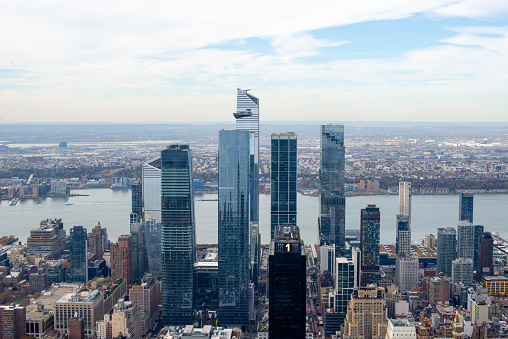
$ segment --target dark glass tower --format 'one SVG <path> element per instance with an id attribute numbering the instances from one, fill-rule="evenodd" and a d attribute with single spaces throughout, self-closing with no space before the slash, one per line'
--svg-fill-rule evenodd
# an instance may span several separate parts
<path id="1" fill-rule="evenodd" d="M 321 183 L 320 196 L 320 204 L 319 233 L 320 245 L 336 245 L 340 252 L 344 249 L 345 241 L 345 205 L 344 188 L 345 180 L 344 176 L 345 162 L 344 129 L 344 125 L 331 124 L 321 126 L 321 164 L 320 179 Z"/>
<path id="2" fill-rule="evenodd" d="M 161 224 L 154 221 L 156 220 L 147 220 L 144 227 L 146 244 L 148 267 L 149 271 L 153 276 L 158 278 L 162 276 L 162 263 L 161 240 Z"/>
<path id="3" fill-rule="evenodd" d="M 297 137 L 295 133 L 284 133 L 280 134 L 272 134 L 271 139 L 271 234 L 272 239 L 276 225 L 277 226 L 291 225 L 296 226 L 297 222 Z"/>
<path id="4" fill-rule="evenodd" d="M 396 228 L 397 232 L 396 237 L 396 254 L 399 254 L 411 251 L 411 224 L 409 216 L 404 214 L 396 214 Z"/>
<path id="5" fill-rule="evenodd" d="M 455 228 L 451 227 L 446 228 L 438 228 L 437 247 L 437 273 L 443 272 L 447 277 L 452 277 L 452 261 L 457 259 L 457 241 Z"/>
<path id="6" fill-rule="evenodd" d="M 70 231 L 70 267 L 69 282 L 82 283 L 88 283 L 88 272 L 87 249 L 87 230 L 82 226 L 73 226 Z"/>
<path id="7" fill-rule="evenodd" d="M 380 212 L 376 205 L 369 204 L 367 207 L 361 210 L 361 221 L 360 230 L 361 238 L 360 242 L 361 250 L 361 272 L 361 285 L 365 286 L 369 284 L 377 284 L 379 281 L 379 257 L 380 235 Z"/>
<path id="8" fill-rule="evenodd" d="M 137 182 L 136 182 L 132 185 L 131 189 L 132 195 L 132 211 L 130 217 L 130 223 L 138 223 L 142 221 L 143 215 L 143 210 L 142 187 L 141 183 Z"/>
<path id="9" fill-rule="evenodd" d="M 306 257 L 303 242 L 300 238 L 299 228 L 296 226 L 276 226 L 274 232 L 274 239 L 271 245 L 269 260 L 269 338 L 305 338 L 306 330 Z"/>
<path id="10" fill-rule="evenodd" d="M 473 223 L 473 211 L 474 195 L 471 193 L 461 193 L 459 197 L 459 221 L 461 221 L 466 220 L 472 223 Z"/>
<path id="11" fill-rule="evenodd" d="M 163 307 L 162 320 L 165 325 L 187 325 L 193 323 L 193 292 L 194 288 L 193 267 L 196 256 L 195 229 L 192 170 L 192 156 L 188 145 L 171 145 L 161 152 L 161 230 L 162 252 L 162 277 Z"/>
<path id="12" fill-rule="evenodd" d="M 479 260 L 480 244 L 483 232 L 484 232 L 484 226 L 480 225 L 475 225 L 474 228 L 474 252 L 473 265 L 473 269 L 476 270 L 478 269 L 479 265 L 478 266 Z"/>
<path id="13" fill-rule="evenodd" d="M 493 242 L 494 244 L 493 238 L 490 232 L 483 232 L 483 233 L 480 239 L 479 250 L 479 257 L 478 268 L 476 272 L 476 280 L 480 282 L 483 276 L 490 276 L 494 274 L 493 267 Z"/>
<path id="14" fill-rule="evenodd" d="M 246 325 L 248 321 L 248 300 L 249 272 L 249 172 L 249 132 L 236 130 L 221 130 L 219 134 L 218 168 L 219 172 L 218 219 L 218 274 L 219 296 L 218 323 L 222 325 Z"/>

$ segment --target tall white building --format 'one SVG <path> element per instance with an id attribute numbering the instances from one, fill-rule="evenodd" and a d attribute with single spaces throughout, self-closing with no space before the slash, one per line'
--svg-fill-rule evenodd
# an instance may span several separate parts
<path id="1" fill-rule="evenodd" d="M 144 216 L 143 220 L 154 220 L 157 222 L 161 222 L 161 158 L 159 157 L 153 159 L 148 162 L 143 164 L 142 169 L 142 191 L 144 210 Z"/>
<path id="2" fill-rule="evenodd" d="M 411 217 L 411 183 L 409 182 L 399 182 L 399 214 L 401 214 L 408 215 L 410 219 Z"/>
<path id="3" fill-rule="evenodd" d="M 385 339 L 416 339 L 416 329 L 414 325 L 410 323 L 407 319 L 403 318 L 398 319 L 389 319 L 387 327 L 386 335 Z"/>
<path id="4" fill-rule="evenodd" d="M 396 253 L 403 253 L 411 251 L 411 182 L 399 182 L 399 211 L 396 217 Z"/>
<path id="5" fill-rule="evenodd" d="M 419 282 L 419 265 L 418 258 L 411 255 L 407 253 L 401 253 L 396 255 L 396 271 L 395 282 L 396 286 L 398 286 L 401 293 L 405 293 L 409 291 Z"/>

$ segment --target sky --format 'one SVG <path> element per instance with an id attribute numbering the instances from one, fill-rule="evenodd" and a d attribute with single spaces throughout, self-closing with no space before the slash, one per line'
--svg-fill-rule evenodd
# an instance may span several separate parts
<path id="1" fill-rule="evenodd" d="M 232 114 L 236 109 L 236 88 L 248 89 L 260 99 L 260 120 L 265 121 L 508 121 L 508 0 L 405 0 L 223 1 L 219 0 L 187 1 L 58 1 L 0 1 L 0 123 L 35 122 L 151 122 L 234 121 Z"/>

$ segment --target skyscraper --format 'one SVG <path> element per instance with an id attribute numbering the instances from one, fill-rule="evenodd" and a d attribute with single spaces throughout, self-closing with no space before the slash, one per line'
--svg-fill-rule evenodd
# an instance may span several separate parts
<path id="1" fill-rule="evenodd" d="M 162 266 L 161 233 L 161 225 L 159 222 L 155 222 L 155 220 L 147 220 L 144 227 L 146 244 L 147 258 L 149 271 L 153 276 L 158 278 L 162 276 Z"/>
<path id="2" fill-rule="evenodd" d="M 344 175 L 345 163 L 344 126 L 336 124 L 321 125 L 321 162 L 320 179 L 321 183 L 320 194 L 320 206 L 319 233 L 320 245 L 330 245 L 335 244 L 339 253 L 343 250 L 345 243 L 345 204 L 344 189 L 345 179 Z"/>
<path id="3" fill-rule="evenodd" d="M 483 232 L 484 232 L 484 226 L 480 225 L 475 225 L 474 228 L 474 251 L 473 266 L 473 270 L 478 270 L 479 264 L 478 266 L 479 260 L 480 244 Z"/>
<path id="4" fill-rule="evenodd" d="M 300 235 L 298 226 L 276 226 L 274 232 L 274 238 L 271 244 L 269 260 L 269 338 L 305 338 L 306 322 L 306 256 L 304 247 Z"/>
<path id="5" fill-rule="evenodd" d="M 399 211 L 396 217 L 396 252 L 397 254 L 406 252 L 410 251 L 411 247 L 411 182 L 399 182 Z"/>
<path id="6" fill-rule="evenodd" d="M 271 233 L 272 239 L 276 226 L 291 225 L 296 226 L 297 222 L 297 137 L 295 133 L 271 134 L 271 178 L 270 182 L 271 186 Z"/>
<path id="7" fill-rule="evenodd" d="M 249 132 L 237 130 L 220 130 L 219 138 L 218 168 L 219 172 L 218 219 L 218 275 L 219 295 L 218 324 L 229 325 L 244 325 L 248 323 L 248 303 L 249 269 L 249 175 L 250 171 Z"/>
<path id="8" fill-rule="evenodd" d="M 480 239 L 478 261 L 478 267 L 476 271 L 476 280 L 481 281 L 483 276 L 490 276 L 494 274 L 493 267 L 493 238 L 490 232 L 483 232 L 483 233 Z"/>
<path id="9" fill-rule="evenodd" d="M 437 249 L 437 272 L 440 273 L 440 272 L 444 273 L 447 277 L 451 277 L 452 269 L 451 265 L 453 260 L 457 259 L 457 246 L 456 233 L 454 227 L 450 227 L 446 228 L 438 228 Z"/>
<path id="10" fill-rule="evenodd" d="M 88 281 L 87 239 L 87 230 L 82 226 L 73 226 L 70 231 L 70 267 L 69 282 L 87 283 Z"/>
<path id="11" fill-rule="evenodd" d="M 410 219 L 408 215 L 404 214 L 396 214 L 396 226 L 397 230 L 396 239 L 396 253 L 398 254 L 408 252 L 411 250 L 411 234 Z"/>
<path id="12" fill-rule="evenodd" d="M 142 197 L 144 212 L 143 220 L 156 220 L 156 222 L 161 222 L 161 158 L 158 157 L 147 162 L 142 165 Z"/>
<path id="13" fill-rule="evenodd" d="M 93 256 L 91 260 L 98 260 L 103 258 L 104 251 L 108 249 L 108 237 L 106 229 L 101 227 L 100 222 L 98 222 L 98 225 L 94 227 L 89 235 L 88 239 L 89 247 L 89 253 Z"/>
<path id="14" fill-rule="evenodd" d="M 120 235 L 117 243 L 111 243 L 111 276 L 113 280 L 120 279 L 126 280 L 128 285 L 132 284 L 133 280 L 132 253 L 132 238 L 130 234 L 125 235 Z"/>
<path id="15" fill-rule="evenodd" d="M 171 145 L 161 152 L 161 224 L 162 258 L 163 323 L 167 325 L 187 325 L 193 323 L 194 284 L 193 273 L 193 267 L 196 257 L 195 225 L 193 191 L 192 164 L 192 156 L 188 145 Z"/>
<path id="16" fill-rule="evenodd" d="M 130 223 L 138 223 L 142 221 L 143 217 L 143 201 L 142 197 L 143 193 L 142 188 L 142 184 L 138 182 L 136 182 L 131 186 L 132 200 L 132 211 L 130 217 Z"/>
<path id="17" fill-rule="evenodd" d="M 457 234 L 457 258 L 461 258 L 474 259 L 475 255 L 474 256 L 475 240 L 475 226 L 470 222 L 465 220 L 463 221 L 459 221 L 458 225 Z"/>
<path id="18" fill-rule="evenodd" d="M 409 182 L 399 182 L 399 214 L 409 215 L 409 219 L 411 216 L 411 183 Z"/>
<path id="19" fill-rule="evenodd" d="M 148 270 L 148 263 L 146 243 L 146 233 L 144 223 L 139 222 L 135 222 L 130 224 L 130 233 L 132 237 L 133 263 L 133 279 L 136 280 L 141 279 L 146 271 Z"/>
<path id="20" fill-rule="evenodd" d="M 248 93 L 249 90 L 243 90 L 239 88 L 237 90 L 237 110 L 234 114 L 236 121 L 236 130 L 250 131 L 249 142 L 249 157 L 250 167 L 249 171 L 250 175 L 250 204 L 249 208 L 250 214 L 250 221 L 259 221 L 259 99 L 251 94 Z"/>
<path id="21" fill-rule="evenodd" d="M 384 306 L 384 301 L 383 297 L 384 289 L 377 287 L 365 287 L 361 288 L 355 288 L 351 297 L 348 308 L 346 319 L 341 329 L 341 339 L 384 339 L 386 335 L 387 325 L 386 309 Z"/>
<path id="22" fill-rule="evenodd" d="M 369 284 L 377 284 L 379 281 L 379 257 L 380 235 L 380 212 L 376 205 L 370 204 L 367 207 L 361 210 L 361 223 L 360 227 L 361 239 L 361 263 L 362 267 L 361 280 L 361 286 L 365 286 Z"/>
<path id="23" fill-rule="evenodd" d="M 452 274 L 451 281 L 456 284 L 463 283 L 465 287 L 471 286 L 473 282 L 473 259 L 458 258 L 458 259 L 452 261 Z"/>
<path id="24" fill-rule="evenodd" d="M 353 261 L 344 257 L 336 258 L 335 269 L 336 275 L 335 275 L 334 298 L 334 302 L 332 306 L 337 317 L 337 326 L 339 331 L 346 317 L 348 305 L 355 286 L 355 265 Z"/>
<path id="25" fill-rule="evenodd" d="M 405 293 L 411 290 L 419 281 L 419 276 L 418 272 L 419 268 L 419 263 L 418 258 L 413 256 L 408 252 L 404 252 L 396 255 L 396 268 L 395 285 L 398 286 L 401 293 Z"/>
<path id="26" fill-rule="evenodd" d="M 473 209 L 474 197 L 473 193 L 461 193 L 459 196 L 459 221 L 460 221 L 466 220 L 473 224 Z"/>
<path id="27" fill-rule="evenodd" d="M 256 97 L 249 93 L 250 89 L 244 90 L 237 88 L 237 108 L 234 114 L 236 121 L 236 130 L 249 131 L 249 183 L 250 187 L 249 194 L 249 217 L 250 221 L 249 228 L 249 243 L 250 281 L 256 283 L 259 274 L 258 269 L 260 239 L 259 230 L 259 98 Z"/>

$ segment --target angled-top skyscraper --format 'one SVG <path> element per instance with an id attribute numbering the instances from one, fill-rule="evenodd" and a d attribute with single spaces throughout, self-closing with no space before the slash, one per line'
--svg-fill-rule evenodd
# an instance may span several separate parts
<path id="1" fill-rule="evenodd" d="M 343 249 L 345 244 L 345 197 L 344 197 L 345 169 L 344 125 L 336 124 L 321 125 L 321 164 L 320 179 L 321 183 L 320 196 L 320 204 L 321 208 L 319 222 L 319 233 L 320 245 L 331 245 L 335 244 L 339 251 Z"/>
<path id="2" fill-rule="evenodd" d="M 171 145 L 161 152 L 161 221 L 162 261 L 162 289 L 163 293 L 162 320 L 165 325 L 187 325 L 193 323 L 193 299 L 194 284 L 193 273 L 196 254 L 195 227 L 192 170 L 192 156 L 188 145 Z"/>
<path id="3" fill-rule="evenodd" d="M 236 130 L 243 130 L 251 132 L 249 137 L 250 163 L 250 222 L 259 221 L 259 99 L 256 97 L 248 93 L 249 90 L 244 90 L 237 88 L 237 110 L 234 114 L 236 121 Z"/>
<path id="4" fill-rule="evenodd" d="M 222 325 L 246 325 L 249 320 L 248 298 L 249 276 L 249 176 L 250 171 L 249 132 L 240 130 L 220 130 L 219 135 L 218 170 L 219 176 L 218 211 L 218 278 L 219 294 L 218 323 Z"/>
<path id="5" fill-rule="evenodd" d="M 237 87 L 237 108 L 234 114 L 236 121 L 236 130 L 249 131 L 249 183 L 250 187 L 249 192 L 249 199 L 250 203 L 249 207 L 250 231 L 249 241 L 250 245 L 249 255 L 250 267 L 250 280 L 255 283 L 257 282 L 259 262 L 259 175 L 259 98 L 256 97 L 249 93 L 249 89 L 243 90 Z"/>

